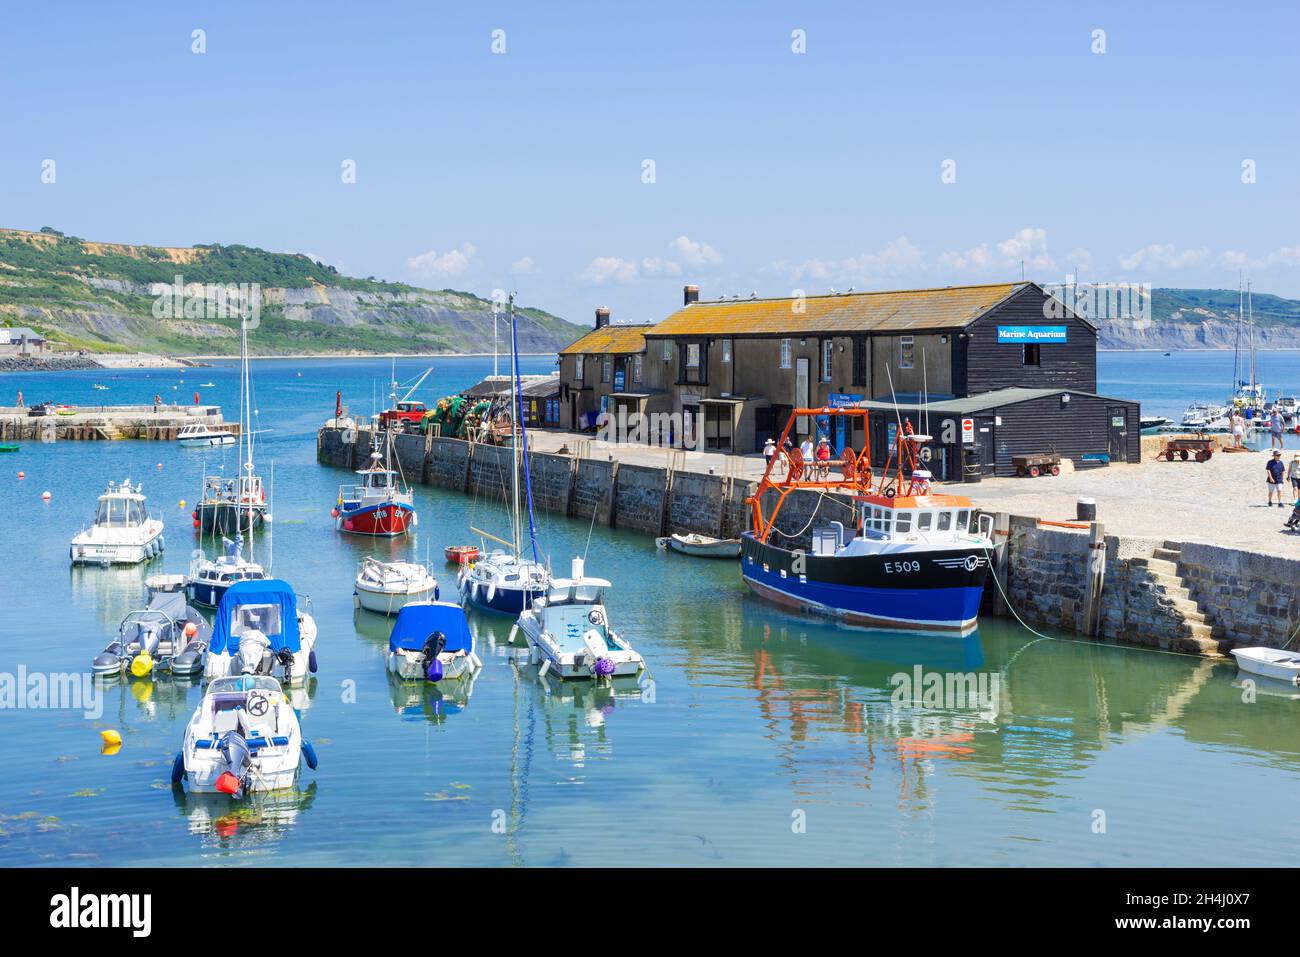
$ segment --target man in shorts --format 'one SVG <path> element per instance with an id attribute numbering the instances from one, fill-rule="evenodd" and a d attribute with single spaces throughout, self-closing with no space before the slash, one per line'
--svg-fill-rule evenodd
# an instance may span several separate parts
<path id="1" fill-rule="evenodd" d="M 1280 450 L 1274 450 L 1270 459 L 1266 464 L 1268 497 L 1268 505 L 1273 506 L 1275 494 L 1277 507 L 1285 507 L 1283 492 L 1285 473 L 1285 467 L 1282 461 L 1282 454 Z"/>

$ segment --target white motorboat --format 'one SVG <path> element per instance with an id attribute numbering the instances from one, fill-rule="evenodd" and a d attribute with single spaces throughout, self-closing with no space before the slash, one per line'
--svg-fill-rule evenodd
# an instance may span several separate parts
<path id="1" fill-rule="evenodd" d="M 1206 431 L 1229 428 L 1229 410 L 1227 406 L 1209 404 L 1204 402 L 1194 402 L 1188 406 L 1184 414 L 1181 425 L 1186 428 Z"/>
<path id="2" fill-rule="evenodd" d="M 189 424 L 181 429 L 177 436 L 177 443 L 184 447 L 222 447 L 236 444 L 237 438 L 232 432 L 222 429 L 214 429 L 203 423 Z"/>
<path id="3" fill-rule="evenodd" d="M 181 576 L 159 576 L 148 578 L 149 601 L 147 607 L 129 612 L 119 625 L 118 634 L 92 662 L 92 671 L 97 675 L 118 675 L 129 673 L 136 677 L 148 677 L 158 667 L 179 674 L 194 674 L 200 669 L 202 653 L 211 634 L 211 628 L 198 611 L 187 605 L 181 586 Z"/>
<path id="4" fill-rule="evenodd" d="M 1232 648 L 1231 653 L 1235 658 L 1239 669 L 1244 672 L 1293 684 L 1300 684 L 1300 652 L 1264 647 Z"/>
<path id="5" fill-rule="evenodd" d="M 192 792 L 220 792 L 234 797 L 292 787 L 303 757 L 312 770 L 318 765 L 313 747 L 302 736 L 297 714 L 276 679 L 265 675 L 240 675 L 215 678 L 187 724 L 182 751 L 175 756 L 171 777 L 174 786 L 186 782 Z"/>
<path id="6" fill-rule="evenodd" d="M 517 630 L 523 633 L 528 644 L 530 664 L 539 665 L 538 675 L 543 678 L 550 673 L 561 678 L 594 679 L 637 675 L 645 669 L 644 659 L 608 624 L 608 614 L 604 604 L 604 590 L 612 586 L 608 580 L 585 576 L 583 559 L 574 557 L 570 579 L 551 579 L 543 596 L 536 598 L 529 609 L 524 610 L 510 634 L 512 644 Z"/>
<path id="7" fill-rule="evenodd" d="M 227 589 L 215 614 L 212 640 L 204 656 L 203 676 L 210 678 L 244 674 L 265 675 L 278 674 L 287 684 L 305 680 L 308 674 L 316 671 L 315 645 L 317 629 L 313 616 L 299 609 L 297 596 L 286 582 L 277 578 L 235 583 Z"/>
<path id="8" fill-rule="evenodd" d="M 369 611 L 387 615 L 395 614 L 408 603 L 439 599 L 439 591 L 436 579 L 425 565 L 412 562 L 382 562 L 372 557 L 366 557 L 355 579 L 354 598 L 358 606 Z"/>
<path id="9" fill-rule="evenodd" d="M 162 552 L 165 546 L 163 521 L 148 516 L 145 497 L 139 484 L 133 486 L 128 479 L 119 484 L 109 483 L 105 492 L 99 497 L 93 524 L 73 536 L 70 547 L 70 559 L 73 564 L 135 564 L 150 560 Z"/>
<path id="10" fill-rule="evenodd" d="M 189 574 L 185 581 L 185 590 L 189 600 L 196 604 L 211 608 L 217 607 L 228 588 L 236 582 L 250 580 L 264 580 L 267 576 L 262 565 L 242 555 L 243 539 L 241 534 L 233 541 L 223 537 L 225 553 L 215 559 L 208 559 L 197 549 L 191 563 Z"/>
<path id="11" fill-rule="evenodd" d="M 696 557 L 729 559 L 738 557 L 741 550 L 741 539 L 721 539 L 694 533 L 684 535 L 674 534 L 656 539 L 657 546 Z"/>
<path id="12" fill-rule="evenodd" d="M 407 604 L 400 610 L 390 633 L 387 665 L 389 672 L 405 680 L 424 680 L 432 682 L 457 679 L 473 675 L 483 664 L 474 651 L 474 641 L 464 610 L 453 602 L 421 601 Z"/>

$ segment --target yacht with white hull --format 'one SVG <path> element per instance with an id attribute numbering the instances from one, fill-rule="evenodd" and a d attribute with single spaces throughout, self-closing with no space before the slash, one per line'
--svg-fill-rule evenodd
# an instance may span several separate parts
<path id="1" fill-rule="evenodd" d="M 70 561 L 74 564 L 136 564 L 151 560 L 165 549 L 164 524 L 160 519 L 150 517 L 146 508 L 146 499 L 139 484 L 134 485 L 127 479 L 119 484 L 110 482 L 105 491 L 98 499 L 96 513 L 92 524 L 75 535 L 70 544 Z"/>

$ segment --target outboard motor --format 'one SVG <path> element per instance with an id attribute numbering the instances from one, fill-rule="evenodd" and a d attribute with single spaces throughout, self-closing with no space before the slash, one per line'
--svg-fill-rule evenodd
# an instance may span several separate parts
<path id="1" fill-rule="evenodd" d="M 287 648 L 281 648 L 279 652 L 275 656 L 283 671 L 283 678 L 288 679 L 291 675 L 295 657 L 294 653 Z"/>
<path id="2" fill-rule="evenodd" d="M 435 631 L 427 639 L 422 651 L 422 666 L 426 679 L 432 682 L 437 682 L 443 678 L 443 667 L 439 656 L 445 648 L 446 636 L 440 631 Z"/>
<path id="3" fill-rule="evenodd" d="M 251 763 L 251 753 L 243 736 L 238 731 L 228 731 L 223 734 L 219 742 L 219 749 L 229 770 L 219 778 L 217 784 L 218 789 L 235 796 L 240 796 L 247 788 L 247 781 Z M 234 790 L 229 790 L 230 785 L 227 773 L 238 783 Z"/>
<path id="4" fill-rule="evenodd" d="M 264 659 L 270 658 L 270 641 L 264 633 L 256 629 L 248 629 L 240 637 L 238 649 L 238 655 L 241 674 L 248 674 L 269 673 L 270 664 L 263 670 Z"/>

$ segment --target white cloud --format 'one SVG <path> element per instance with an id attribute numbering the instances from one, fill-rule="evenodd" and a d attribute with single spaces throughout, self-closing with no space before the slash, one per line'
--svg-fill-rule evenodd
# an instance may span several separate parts
<path id="1" fill-rule="evenodd" d="M 460 248 L 441 253 L 432 250 L 407 260 L 406 266 L 422 278 L 431 279 L 458 276 L 466 272 L 477 252 L 476 248 L 466 241 Z"/>
<path id="2" fill-rule="evenodd" d="M 1118 262 L 1122 269 L 1129 271 L 1140 269 L 1180 269 L 1202 264 L 1211 258 L 1210 251 L 1206 248 L 1179 251 L 1173 244 L 1150 244 L 1127 256 L 1119 257 Z"/>
<path id="3" fill-rule="evenodd" d="M 1225 266 L 1238 269 L 1266 269 L 1276 266 L 1295 267 L 1300 266 L 1300 245 L 1289 247 L 1282 247 L 1261 257 L 1252 257 L 1246 253 L 1234 250 L 1227 250 L 1222 255 L 1222 261 Z"/>
<path id="4" fill-rule="evenodd" d="M 939 266 L 947 270 L 974 271 L 997 269 L 1018 271 L 1022 260 L 1027 271 L 1039 272 L 1056 269 L 1056 262 L 1049 253 L 1046 229 L 1039 227 L 1027 227 L 1019 230 L 1010 238 L 991 246 L 986 242 L 963 251 L 952 251 L 941 254 L 937 261 Z"/>
<path id="5" fill-rule="evenodd" d="M 719 265 L 723 261 L 721 255 L 707 243 L 694 241 L 683 235 L 678 237 L 669 244 L 670 249 L 688 265 L 697 267 L 709 265 Z"/>
<path id="6" fill-rule="evenodd" d="M 643 274 L 648 277 L 669 276 L 676 276 L 681 274 L 682 268 L 677 262 L 657 257 L 643 259 L 640 264 Z"/>
<path id="7" fill-rule="evenodd" d="M 593 285 L 602 285 L 610 283 L 629 283 L 637 280 L 639 273 L 637 263 L 620 257 L 598 257 L 593 259 L 579 275 L 580 280 Z"/>
<path id="8" fill-rule="evenodd" d="M 924 270 L 923 258 L 920 249 L 905 237 L 898 237 L 877 250 L 839 260 L 813 259 L 794 264 L 778 263 L 775 268 L 795 281 L 812 279 L 817 280 L 874 282 L 884 278 Z"/>
<path id="9" fill-rule="evenodd" d="M 513 275 L 520 276 L 528 276 L 537 274 L 539 271 L 533 259 L 527 255 L 511 263 L 510 270 Z"/>

